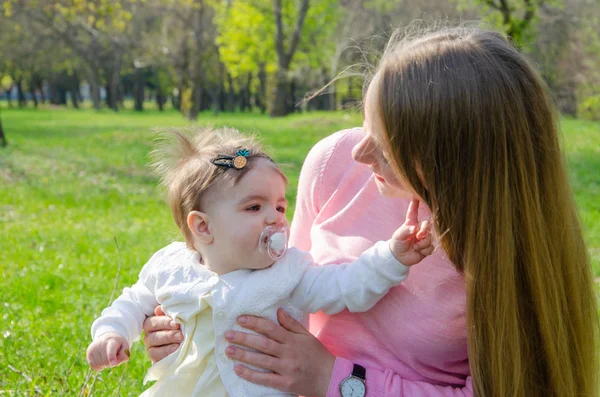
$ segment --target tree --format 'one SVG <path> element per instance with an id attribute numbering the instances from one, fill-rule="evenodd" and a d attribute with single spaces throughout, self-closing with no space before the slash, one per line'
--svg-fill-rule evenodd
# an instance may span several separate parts
<path id="1" fill-rule="evenodd" d="M 275 79 L 275 90 L 272 99 L 270 110 L 270 116 L 284 116 L 291 112 L 291 105 L 286 92 L 289 87 L 288 73 L 290 65 L 301 37 L 302 30 L 305 18 L 309 8 L 309 0 L 301 0 L 300 5 L 298 9 L 292 34 L 286 49 L 285 43 L 286 39 L 284 29 L 284 18 L 282 6 L 282 0 L 273 0 L 273 12 L 275 20 L 276 31 L 275 38 L 275 46 L 277 57 L 277 69 Z"/>
<path id="2" fill-rule="evenodd" d="M 8 144 L 3 128 L 2 124 L 1 115 L 0 116 L 0 146 L 2 147 L 6 147 Z M 1 105 L 0 107 L 1 109 Z"/>
<path id="3" fill-rule="evenodd" d="M 255 92 L 254 101 L 264 114 L 266 110 L 267 96 L 267 74 L 275 72 L 277 68 L 274 42 L 275 30 L 272 13 L 260 9 L 249 2 L 238 1 L 225 7 L 220 8 L 217 17 L 217 21 L 219 33 L 217 40 L 220 58 L 233 79 L 240 79 L 246 77 L 244 90 L 249 97 Z M 258 82 L 251 77 L 257 76 Z"/>
<path id="4" fill-rule="evenodd" d="M 33 23 L 32 28 L 45 28 L 53 38 L 61 41 L 70 47 L 73 51 L 85 64 L 93 102 L 96 109 L 100 109 L 100 86 L 102 82 L 102 71 L 106 76 L 108 91 L 111 95 L 109 106 L 116 110 L 116 94 L 118 81 L 121 71 L 121 58 L 127 51 L 130 44 L 128 26 L 133 14 L 130 9 L 135 0 L 120 1 L 114 0 L 80 0 L 75 2 L 67 0 L 38 0 L 34 2 L 26 0 L 5 0 L 5 9 L 10 9 L 10 15 L 24 16 Z"/>
<path id="5" fill-rule="evenodd" d="M 505 32 L 513 41 L 520 48 L 534 33 L 531 25 L 534 21 L 539 8 L 548 2 L 547 0 L 474 0 L 479 4 L 498 12 L 501 19 L 499 22 Z"/>

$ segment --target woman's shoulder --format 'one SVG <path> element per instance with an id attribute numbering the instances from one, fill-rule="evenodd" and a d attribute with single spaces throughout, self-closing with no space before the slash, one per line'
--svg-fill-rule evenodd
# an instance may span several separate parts
<path id="1" fill-rule="evenodd" d="M 303 165 L 302 171 L 311 177 L 310 179 L 320 181 L 324 185 L 335 185 L 342 179 L 344 175 L 357 170 L 361 170 L 365 167 L 356 162 L 352 158 L 352 148 L 360 141 L 362 134 L 362 128 L 358 127 L 340 131 L 328 136 L 315 144 L 308 154 Z"/>
<path id="2" fill-rule="evenodd" d="M 362 134 L 362 127 L 354 127 L 356 128 L 345 129 L 332 134 L 322 139 L 313 146 L 308 155 L 305 164 L 309 161 L 320 164 L 330 161 L 331 157 L 337 158 L 341 156 L 351 158 L 351 153 L 352 149 L 359 141 Z"/>

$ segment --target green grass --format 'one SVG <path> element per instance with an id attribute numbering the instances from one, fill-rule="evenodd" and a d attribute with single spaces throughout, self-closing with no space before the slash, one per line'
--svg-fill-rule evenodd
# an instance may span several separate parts
<path id="1" fill-rule="evenodd" d="M 117 291 L 134 282 L 141 267 L 151 254 L 179 235 L 146 164 L 152 144 L 151 128 L 190 124 L 175 111 L 141 113 L 59 109 L 2 110 L 1 116 L 10 146 L 0 150 L 0 249 L 1 255 L 0 306 L 0 393 L 10 395 L 34 395 L 36 388 L 44 395 L 76 395 L 84 384 L 88 370 L 85 356 L 91 322 L 109 302 L 120 261 L 122 265 Z M 298 174 L 305 155 L 315 142 L 336 130 L 361 124 L 360 115 L 341 113 L 313 113 L 276 119 L 256 114 L 201 114 L 200 124 L 229 125 L 245 131 L 258 131 L 277 161 L 290 165 L 286 170 L 290 180 L 288 198 L 293 209 Z M 600 273 L 600 123 L 564 120 L 563 125 L 570 170 L 596 274 Z M 93 394 L 98 396 L 113 395 L 120 382 L 120 395 L 134 395 L 142 390 L 142 378 L 150 364 L 144 353 L 142 343 L 137 343 L 132 350 L 132 360 L 125 366 L 101 373 L 93 388 Z"/>
<path id="2" fill-rule="evenodd" d="M 118 290 L 134 282 L 141 267 L 152 253 L 179 236 L 168 209 L 156 187 L 156 181 L 146 167 L 152 143 L 152 128 L 190 124 L 173 110 L 162 114 L 156 111 L 139 114 L 129 110 L 121 113 L 66 110 L 3 110 L 1 116 L 10 146 L 0 151 L 0 249 L 2 253 L 0 289 L 3 293 L 0 299 L 0 389 L 21 395 L 37 386 L 45 394 L 76 394 L 83 385 L 87 371 L 85 356 L 91 322 L 109 302 L 119 263 L 119 254 L 114 239 L 118 241 L 123 264 Z M 288 198 L 293 209 L 298 174 L 305 155 L 316 141 L 334 131 L 351 126 L 360 125 L 360 115 L 316 113 L 275 119 L 256 114 L 201 115 L 200 124 L 230 125 L 245 131 L 259 132 L 276 160 L 285 164 L 290 183 Z M 141 382 L 149 362 L 144 356 L 142 345 L 137 343 L 132 352 L 134 359 L 128 364 L 121 388 L 121 395 L 133 395 L 143 390 Z M 124 370 L 120 368 L 102 372 L 94 387 L 94 395 L 111 395 Z M 9 364 L 33 379 L 30 383 L 23 376 L 8 368 Z"/>

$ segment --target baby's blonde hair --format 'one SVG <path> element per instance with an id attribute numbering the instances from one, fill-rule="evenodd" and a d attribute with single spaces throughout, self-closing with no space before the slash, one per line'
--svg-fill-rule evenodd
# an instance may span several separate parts
<path id="1" fill-rule="evenodd" d="M 287 184 L 287 179 L 279 168 L 263 150 L 257 140 L 252 137 L 243 135 L 235 129 L 226 127 L 214 129 L 209 127 L 202 128 L 195 127 L 183 129 L 171 129 L 158 131 L 157 146 L 151 153 L 152 162 L 151 166 L 160 179 L 161 185 L 166 189 L 168 202 L 177 226 L 183 234 L 189 247 L 191 248 L 191 232 L 187 225 L 187 216 L 192 211 L 202 211 L 206 203 L 207 193 L 215 183 L 223 183 L 227 186 L 233 186 L 251 169 L 257 158 L 263 158 L 269 160 L 280 173 Z M 235 156 L 239 149 L 245 149 L 249 152 L 247 164 L 243 169 L 230 168 L 215 165 L 210 161 L 219 156 Z"/>

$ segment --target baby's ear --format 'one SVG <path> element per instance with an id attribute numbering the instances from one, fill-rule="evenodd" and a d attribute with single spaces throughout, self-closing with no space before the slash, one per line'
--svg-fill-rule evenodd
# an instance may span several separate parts
<path id="1" fill-rule="evenodd" d="M 187 223 L 188 227 L 192 233 L 201 243 L 205 244 L 209 244 L 213 242 L 213 237 L 208 226 L 208 214 L 198 211 L 191 211 L 188 215 L 187 219 Z"/>

